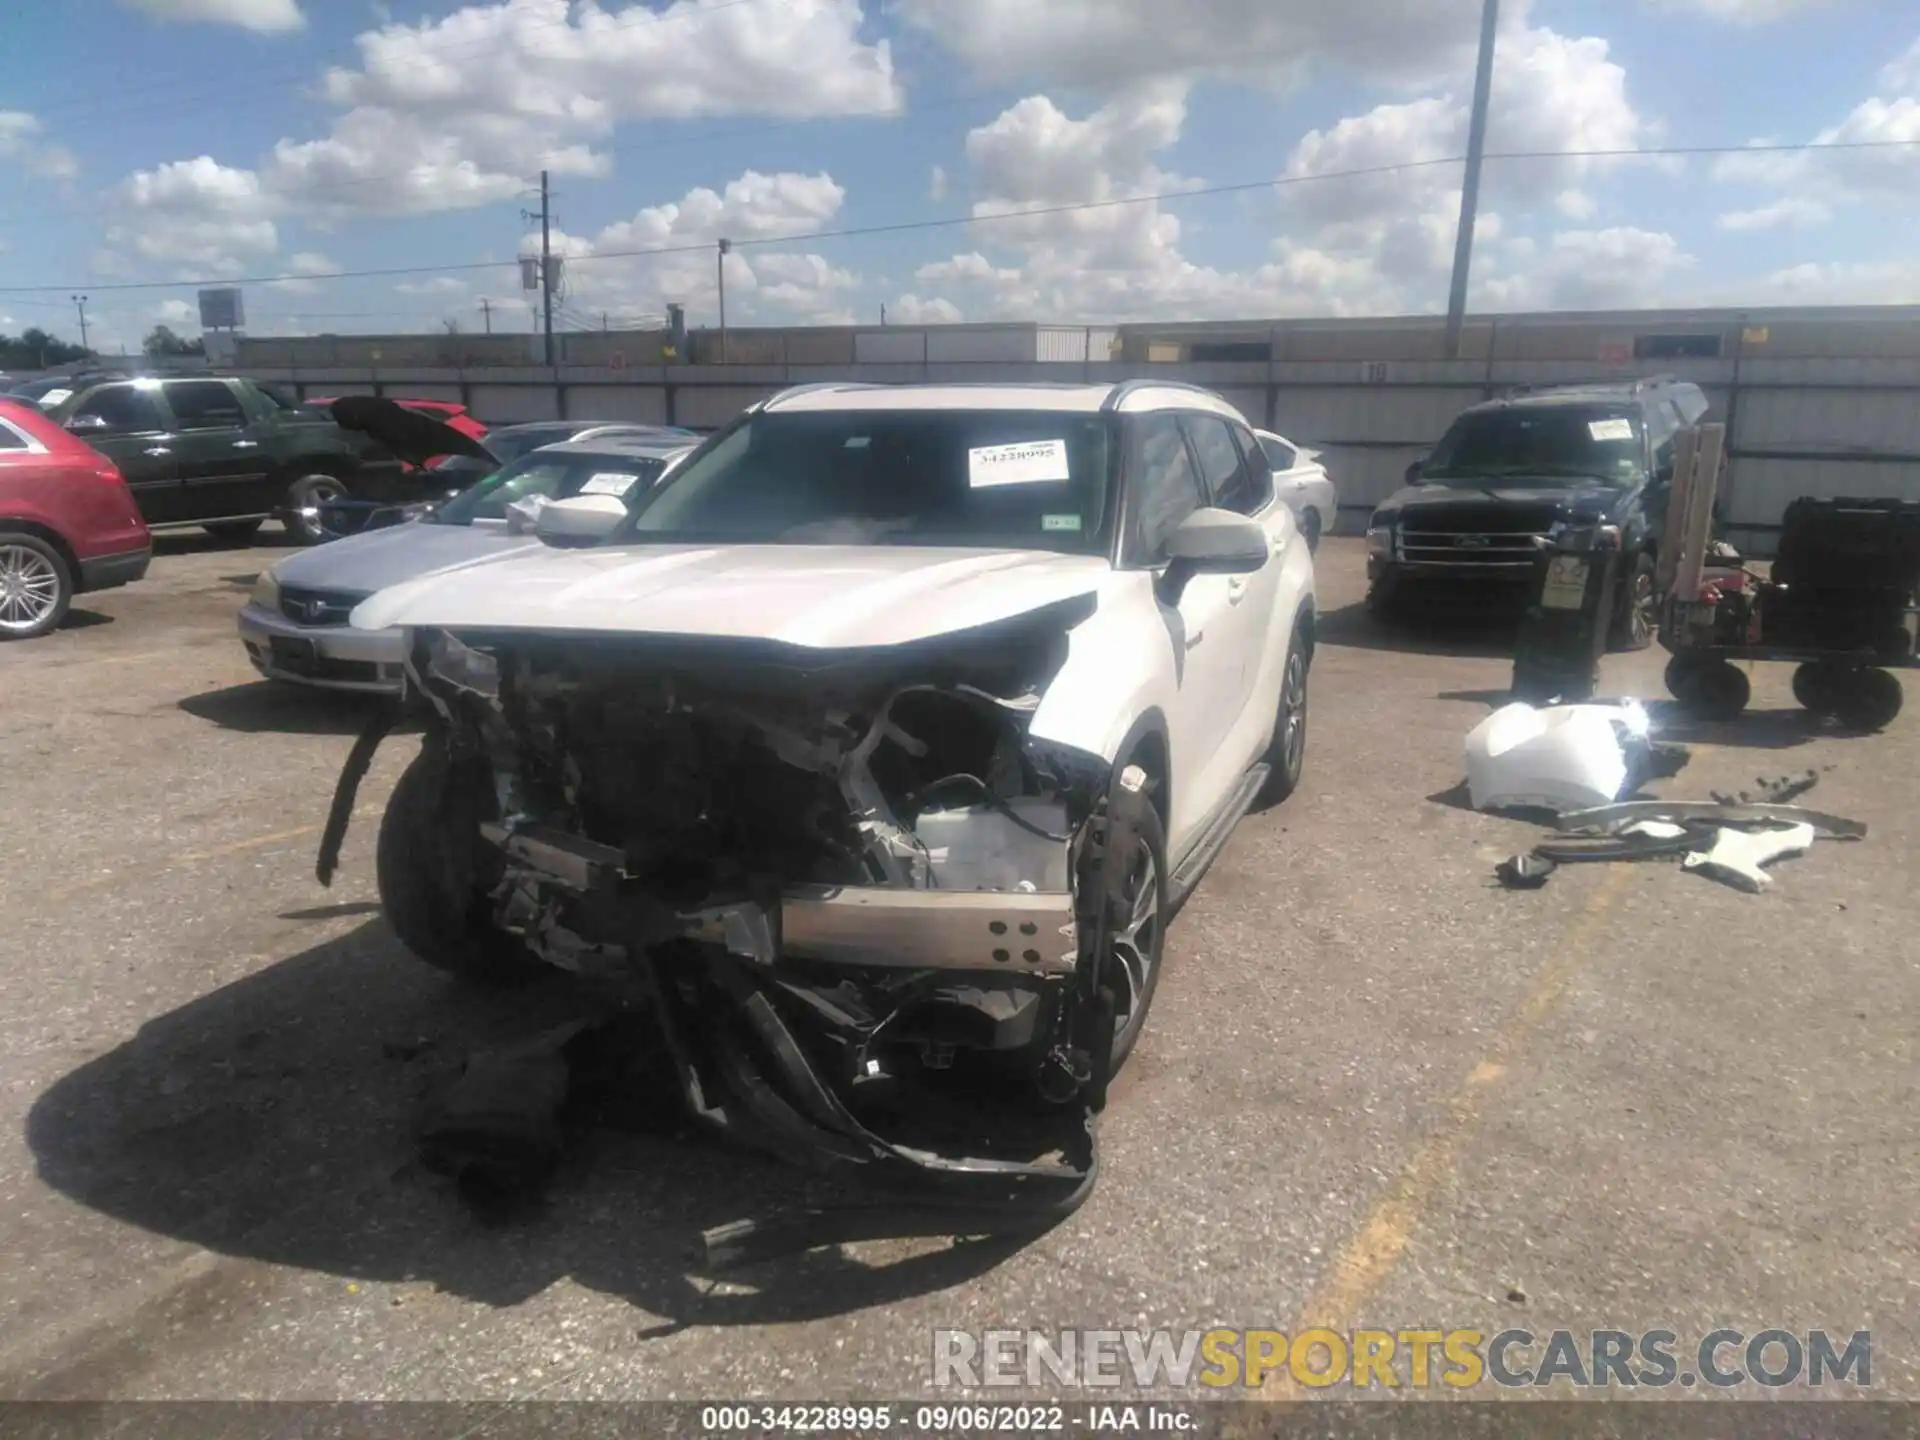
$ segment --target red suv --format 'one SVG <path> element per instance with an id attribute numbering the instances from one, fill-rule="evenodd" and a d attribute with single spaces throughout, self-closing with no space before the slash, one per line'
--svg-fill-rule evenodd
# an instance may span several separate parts
<path id="1" fill-rule="evenodd" d="M 144 577 L 151 560 L 151 537 L 119 470 L 108 458 L 46 418 L 33 404 L 0 398 L 0 641 L 35 637 L 53 629 L 62 621 L 75 594 L 117 587 Z"/>

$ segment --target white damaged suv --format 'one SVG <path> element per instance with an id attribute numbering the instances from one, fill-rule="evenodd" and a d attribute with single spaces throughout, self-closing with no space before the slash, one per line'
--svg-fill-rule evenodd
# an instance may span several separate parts
<path id="1" fill-rule="evenodd" d="M 631 987 L 657 1014 L 692 1110 L 925 1169 L 932 1151 L 881 1139 L 884 1096 L 964 1064 L 985 1064 L 1047 1100 L 1103 1102 L 1106 1082 L 1138 1038 L 1157 984 L 1166 921 L 1256 800 L 1284 800 L 1301 779 L 1315 615 L 1312 560 L 1251 428 L 1231 404 L 1201 388 L 1138 380 L 1124 384 L 802 385 L 757 404 L 706 442 L 633 508 L 594 495 L 550 504 L 539 519 L 543 547 L 397 584 L 359 604 L 355 626 L 406 631 L 409 694 L 431 707 L 425 745 L 391 797 L 377 848 L 380 895 L 396 934 L 422 959 L 457 973 L 505 979 L 550 965 Z M 352 810 L 346 776 L 334 815 Z"/>

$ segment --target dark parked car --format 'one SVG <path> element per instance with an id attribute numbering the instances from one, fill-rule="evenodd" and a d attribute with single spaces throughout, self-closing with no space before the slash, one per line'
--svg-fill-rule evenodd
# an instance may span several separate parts
<path id="1" fill-rule="evenodd" d="M 118 470 L 108 459 L 52 422 L 29 401 L 0 399 L 0 640 L 33 638 L 59 626 L 75 594 L 117 587 L 143 578 L 150 562 L 151 537 Z"/>
<path id="2" fill-rule="evenodd" d="M 1404 613 L 1417 592 L 1442 586 L 1508 587 L 1517 595 L 1532 575 L 1538 543 L 1567 525 L 1617 525 L 1622 549 L 1620 580 L 1610 639 L 1614 649 L 1641 650 L 1651 643 L 1656 622 L 1655 560 L 1672 474 L 1675 436 L 1704 416 L 1708 404 L 1698 386 L 1666 376 L 1638 381 L 1560 387 L 1523 392 L 1471 407 L 1459 416 L 1426 459 L 1409 468 L 1407 485 L 1376 507 L 1368 527 L 1368 608 L 1385 619 Z"/>
<path id="3" fill-rule="evenodd" d="M 353 496 L 395 503 L 444 489 L 408 473 L 394 455 L 245 378 L 199 376 L 75 381 L 69 394 L 57 387 L 37 397 L 44 413 L 115 462 L 150 526 L 199 525 L 222 537 L 245 538 L 269 518 L 281 518 L 291 536 L 306 544 L 324 538 L 317 514 L 319 506 Z"/>

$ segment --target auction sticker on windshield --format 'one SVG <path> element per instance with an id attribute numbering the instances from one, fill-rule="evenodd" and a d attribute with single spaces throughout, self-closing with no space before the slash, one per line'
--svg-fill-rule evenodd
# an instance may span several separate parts
<path id="1" fill-rule="evenodd" d="M 1066 442 L 1059 439 L 971 448 L 968 453 L 970 487 L 983 488 L 1003 485 L 1057 482 L 1070 479 Z"/>
<path id="2" fill-rule="evenodd" d="M 1593 441 L 1616 441 L 1631 440 L 1633 436 L 1633 428 L 1630 420 L 1623 418 L 1612 418 L 1590 422 L 1588 427 Z"/>
<path id="3" fill-rule="evenodd" d="M 638 480 L 636 475 L 624 472 L 604 472 L 593 475 L 583 484 L 579 493 L 583 495 L 603 494 L 625 496 Z"/>

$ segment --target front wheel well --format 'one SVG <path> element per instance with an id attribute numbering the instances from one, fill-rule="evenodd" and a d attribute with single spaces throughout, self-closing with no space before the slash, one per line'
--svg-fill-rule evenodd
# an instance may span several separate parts
<path id="1" fill-rule="evenodd" d="M 1149 725 L 1142 729 L 1124 750 L 1120 768 L 1135 764 L 1146 771 L 1152 783 L 1148 789 L 1149 798 L 1164 827 L 1169 822 L 1171 777 L 1169 752 L 1164 732 L 1156 726 Z"/>

